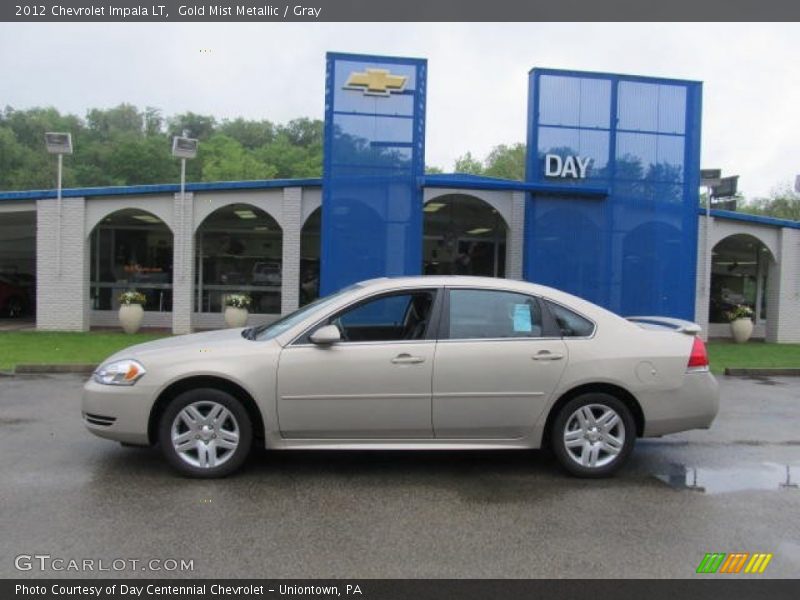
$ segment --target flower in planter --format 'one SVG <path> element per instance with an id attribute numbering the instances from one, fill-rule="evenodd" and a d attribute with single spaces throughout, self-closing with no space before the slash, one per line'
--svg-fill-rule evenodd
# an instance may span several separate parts
<path id="1" fill-rule="evenodd" d="M 225 306 L 227 306 L 235 308 L 246 309 L 251 305 L 252 301 L 251 297 L 246 294 L 230 294 L 225 297 Z"/>
<path id="2" fill-rule="evenodd" d="M 733 322 L 739 319 L 752 319 L 754 313 L 753 309 L 746 305 L 741 304 L 737 304 L 734 308 L 727 312 L 726 315 L 729 321 Z"/>
<path id="3" fill-rule="evenodd" d="M 135 290 L 129 290 L 122 293 L 118 296 L 118 300 L 121 305 L 135 305 L 133 304 L 144 305 L 146 302 L 146 296 L 142 293 Z"/>

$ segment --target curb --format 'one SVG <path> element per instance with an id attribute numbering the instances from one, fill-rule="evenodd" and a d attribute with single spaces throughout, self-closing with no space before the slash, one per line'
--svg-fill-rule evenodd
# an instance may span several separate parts
<path id="1" fill-rule="evenodd" d="M 765 377 L 775 376 L 778 377 L 800 377 L 800 368 L 726 368 L 723 373 L 727 376 L 742 376 Z"/>
<path id="2" fill-rule="evenodd" d="M 18 364 L 14 370 L 14 374 L 47 374 L 62 373 L 91 374 L 96 368 L 97 364 Z"/>

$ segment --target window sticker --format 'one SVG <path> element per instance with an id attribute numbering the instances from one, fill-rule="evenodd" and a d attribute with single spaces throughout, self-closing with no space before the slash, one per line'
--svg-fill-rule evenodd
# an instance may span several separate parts
<path id="1" fill-rule="evenodd" d="M 530 307 L 528 304 L 514 304 L 513 323 L 514 332 L 532 332 L 532 327 Z"/>

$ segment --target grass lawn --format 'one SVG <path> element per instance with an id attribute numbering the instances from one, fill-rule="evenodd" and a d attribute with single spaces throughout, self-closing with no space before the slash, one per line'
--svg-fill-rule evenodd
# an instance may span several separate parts
<path id="1" fill-rule="evenodd" d="M 18 364 L 90 364 L 99 363 L 113 353 L 128 346 L 164 337 L 167 333 L 141 333 L 130 335 L 120 332 L 99 332 L 77 333 L 19 331 L 15 332 L 0 332 L 0 370 L 11 370 Z M 726 367 L 753 368 L 772 368 L 783 367 L 800 368 L 800 344 L 771 344 L 759 342 L 751 342 L 744 344 L 735 344 L 731 342 L 717 341 L 708 343 L 708 349 L 712 371 L 721 375 Z"/>
<path id="2" fill-rule="evenodd" d="M 712 372 L 719 374 L 723 373 L 726 367 L 737 368 L 800 368 L 800 344 L 775 344 L 753 341 L 743 344 L 736 344 L 732 342 L 714 341 L 707 345 Z"/>
<path id="3" fill-rule="evenodd" d="M 91 332 L 83 333 L 19 331 L 0 332 L 0 370 L 11 370 L 18 364 L 92 364 L 99 363 L 113 353 L 128 346 L 164 337 L 166 333 L 139 333 L 130 335 L 122 332 Z"/>

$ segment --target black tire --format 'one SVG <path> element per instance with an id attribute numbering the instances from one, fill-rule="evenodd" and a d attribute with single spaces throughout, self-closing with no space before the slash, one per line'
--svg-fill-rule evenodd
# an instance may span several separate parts
<path id="1" fill-rule="evenodd" d="M 226 392 L 211 388 L 200 388 L 184 392 L 172 400 L 162 414 L 158 426 L 158 438 L 163 454 L 171 466 L 184 475 L 196 478 L 218 478 L 227 476 L 239 469 L 249 453 L 252 445 L 252 424 L 247 411 L 239 400 Z M 200 409 L 200 414 L 207 418 L 211 412 L 202 413 L 202 407 L 213 403 L 228 409 L 230 418 L 225 417 L 224 426 L 230 430 L 235 426 L 238 431 L 238 445 L 232 450 L 226 450 L 220 458 L 221 463 L 214 466 L 198 466 L 188 462 L 198 451 L 189 449 L 183 456 L 174 447 L 172 438 L 173 426 L 179 414 L 191 404 Z M 217 436 L 209 422 L 209 431 L 202 431 L 203 436 L 209 435 Z M 217 443 L 208 439 L 204 442 L 206 446 Z M 190 433 L 184 423 L 177 424 L 186 428 L 185 435 Z M 195 444 L 203 442 L 200 438 Z M 220 450 L 213 450 L 215 455 Z M 210 451 L 204 450 L 207 456 Z"/>
<path id="2" fill-rule="evenodd" d="M 561 466 L 573 476 L 584 478 L 600 478 L 610 476 L 623 466 L 629 457 L 635 443 L 636 435 L 636 425 L 630 410 L 625 403 L 616 397 L 605 393 L 587 393 L 574 398 L 561 407 L 549 432 L 552 449 Z M 619 418 L 615 425 L 606 430 L 595 422 L 591 426 L 586 434 L 589 438 L 584 437 L 576 412 L 584 407 L 596 418 L 603 414 L 604 409 L 613 411 Z M 574 434 L 581 447 L 568 448 L 565 436 L 568 426 Z M 597 466 L 588 466 L 579 462 L 585 451 L 589 463 L 593 452 Z M 624 438 L 617 453 L 610 452 L 605 449 L 614 447 L 621 438 Z"/>

